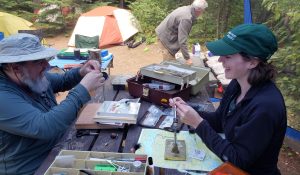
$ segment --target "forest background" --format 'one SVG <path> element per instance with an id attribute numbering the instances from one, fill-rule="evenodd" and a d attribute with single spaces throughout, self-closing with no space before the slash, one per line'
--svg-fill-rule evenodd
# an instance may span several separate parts
<path id="1" fill-rule="evenodd" d="M 43 29 L 45 34 L 49 36 L 55 36 L 56 34 L 64 32 L 66 36 L 69 36 L 80 14 L 90 10 L 98 6 L 108 5 L 115 6 L 121 6 L 130 9 L 139 22 L 139 27 L 141 32 L 135 37 L 138 39 L 144 35 L 148 44 L 155 42 L 156 38 L 154 29 L 171 11 L 180 6 L 192 4 L 192 0 L 122 0 L 118 1 L 90 0 L 1 0 L 1 4 L 0 11 L 4 11 L 21 17 L 33 22 L 36 27 Z M 272 29 L 276 35 L 279 43 L 279 49 L 270 61 L 277 67 L 278 75 L 276 82 L 284 96 L 288 111 L 288 125 L 300 131 L 300 34 L 300 1 L 290 0 L 251 0 L 252 14 L 253 23 L 263 23 Z M 209 6 L 206 11 L 197 22 L 192 29 L 189 40 L 189 46 L 191 47 L 193 43 L 200 43 L 203 47 L 205 42 L 220 38 L 233 27 L 243 23 L 243 11 L 244 9 L 243 0 L 207 0 Z M 36 10 L 51 6 L 52 7 L 38 15 Z M 56 20 L 51 20 L 54 15 Z"/>

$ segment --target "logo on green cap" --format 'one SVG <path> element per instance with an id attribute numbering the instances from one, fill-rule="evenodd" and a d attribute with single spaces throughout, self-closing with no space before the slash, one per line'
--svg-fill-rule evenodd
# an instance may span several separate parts
<path id="1" fill-rule="evenodd" d="M 227 37 L 232 40 L 234 40 L 237 36 L 231 32 L 230 31 L 227 33 Z"/>

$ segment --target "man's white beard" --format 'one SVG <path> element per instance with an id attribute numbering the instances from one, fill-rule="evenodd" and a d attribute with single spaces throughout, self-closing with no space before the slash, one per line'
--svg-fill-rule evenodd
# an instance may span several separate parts
<path id="1" fill-rule="evenodd" d="M 48 89 L 50 83 L 49 82 L 45 76 L 39 77 L 35 80 L 33 80 L 31 79 L 27 69 L 25 68 L 23 68 L 23 73 L 22 77 L 21 82 L 26 85 L 34 92 L 39 94 L 43 94 L 41 93 L 44 92 Z"/>

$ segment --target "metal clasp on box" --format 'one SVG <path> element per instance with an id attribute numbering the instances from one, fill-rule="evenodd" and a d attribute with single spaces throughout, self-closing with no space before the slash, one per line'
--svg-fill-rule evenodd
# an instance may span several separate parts
<path id="1" fill-rule="evenodd" d="M 149 95 L 149 88 L 145 87 L 143 87 L 143 96 L 148 97 Z"/>

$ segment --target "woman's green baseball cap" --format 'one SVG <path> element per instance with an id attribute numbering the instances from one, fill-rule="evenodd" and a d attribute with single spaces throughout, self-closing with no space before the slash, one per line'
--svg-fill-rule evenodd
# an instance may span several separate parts
<path id="1" fill-rule="evenodd" d="M 206 46 L 210 52 L 211 52 L 215 55 L 220 56 L 230 55 L 238 53 L 244 53 L 250 56 L 257 57 L 263 61 L 266 61 L 277 51 L 278 47 L 276 38 L 273 33 L 269 28 L 262 24 L 243 24 L 238 26 L 237 26 L 227 33 L 222 39 L 206 43 Z"/>

